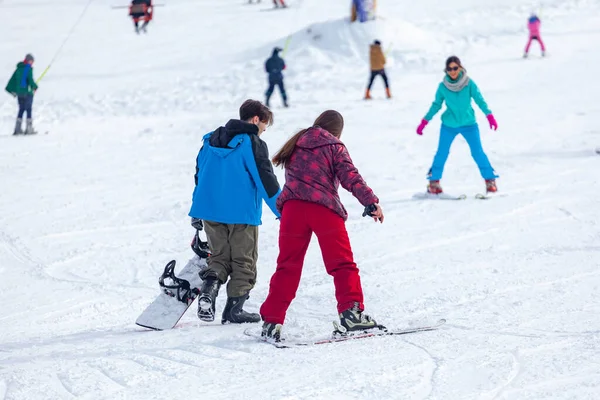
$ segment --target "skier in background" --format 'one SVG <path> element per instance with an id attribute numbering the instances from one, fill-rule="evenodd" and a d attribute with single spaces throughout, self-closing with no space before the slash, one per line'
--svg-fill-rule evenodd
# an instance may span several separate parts
<path id="1" fill-rule="evenodd" d="M 256 266 L 258 255 L 258 229 L 261 224 L 263 198 L 276 216 L 280 216 L 275 206 L 275 202 L 280 192 L 280 187 L 269 158 L 267 144 L 259 137 L 273 121 L 273 113 L 257 100 L 246 100 L 241 106 L 239 112 L 240 119 L 230 119 L 227 124 L 203 136 L 203 145 L 198 154 L 192 205 L 189 214 L 196 229 L 205 231 L 211 255 L 207 260 L 208 266 L 200 274 L 203 281 L 198 298 L 198 318 L 208 322 L 215 320 L 216 300 L 221 285 L 227 283 L 227 300 L 221 323 L 243 323 L 260 322 L 260 315 L 243 310 L 243 306 L 255 284 L 257 275 Z"/>
<path id="2" fill-rule="evenodd" d="M 276 47 L 273 51 L 272 55 L 265 63 L 265 69 L 268 74 L 268 78 L 269 86 L 265 94 L 266 96 L 266 106 L 269 107 L 270 99 L 276 86 L 278 86 L 283 100 L 284 106 L 288 108 L 287 95 L 284 85 L 282 72 L 286 67 L 284 60 L 278 55 L 283 49 Z"/>
<path id="3" fill-rule="evenodd" d="M 129 14 L 132 18 L 134 23 L 136 33 L 140 34 L 139 33 L 140 29 L 147 34 L 147 26 L 152 19 L 153 15 L 153 11 L 152 0 L 132 0 Z M 140 20 L 143 20 L 144 22 L 140 28 L 139 23 Z"/>
<path id="4" fill-rule="evenodd" d="M 18 99 L 19 110 L 13 135 L 26 134 L 33 134 L 38 133 L 33 129 L 32 110 L 33 100 L 34 94 L 38 88 L 37 84 L 33 78 L 33 69 L 34 57 L 30 54 L 26 54 L 24 61 L 18 63 L 16 69 L 12 75 L 5 89 L 9 93 Z M 26 123 L 26 130 L 22 132 L 22 121 L 25 114 L 27 118 Z"/>
<path id="5" fill-rule="evenodd" d="M 310 128 L 302 129 L 288 140 L 273 158 L 274 165 L 284 167 L 286 182 L 276 203 L 278 210 L 281 214 L 279 237 L 279 253 L 276 270 L 270 281 L 269 294 L 259 310 L 264 322 L 262 336 L 279 342 L 287 309 L 294 298 L 299 284 L 305 256 L 314 231 L 318 239 L 327 273 L 333 277 L 338 311 L 342 329 L 349 331 L 369 329 L 379 327 L 372 318 L 364 313 L 363 294 L 358 268 L 354 260 L 345 222 L 348 216 L 338 194 L 339 185 L 353 194 L 365 208 L 364 216 L 368 215 L 383 223 L 384 216 L 378 199 L 354 166 L 347 149 L 340 139 L 344 124 L 343 116 L 333 109 L 322 113 Z"/>
<path id="6" fill-rule="evenodd" d="M 443 80 L 439 85 L 432 105 L 417 129 L 417 134 L 421 136 L 426 125 L 441 108 L 445 101 L 447 109 L 441 116 L 442 122 L 438 148 L 428 175 L 429 183 L 426 191 L 432 194 L 439 194 L 443 192 L 440 182 L 452 143 L 459 133 L 465 138 L 471 150 L 471 154 L 479 168 L 481 176 L 485 179 L 487 193 L 497 191 L 496 180 L 497 176 L 488 159 L 482 147 L 479 130 L 471 103 L 472 98 L 486 116 L 489 123 L 490 129 L 496 130 L 498 125 L 492 113 L 488 107 L 476 83 L 467 76 L 466 69 L 462 66 L 459 57 L 451 56 L 446 61 L 446 74 Z"/>
<path id="7" fill-rule="evenodd" d="M 369 83 L 366 91 L 365 98 L 367 100 L 372 98 L 370 92 L 375 78 L 380 75 L 384 81 L 387 98 L 391 98 L 391 94 L 388 79 L 384 67 L 386 63 L 386 59 L 381 47 L 381 43 L 379 40 L 375 40 L 373 44 L 370 47 L 370 58 L 371 74 Z"/>
<path id="8" fill-rule="evenodd" d="M 533 40 L 535 40 L 539 42 L 541 49 L 541 55 L 545 57 L 545 46 L 542 40 L 540 32 L 540 28 L 541 22 L 535 13 L 532 13 L 528 21 L 529 38 L 526 46 L 523 58 L 527 58 L 530 47 Z"/>

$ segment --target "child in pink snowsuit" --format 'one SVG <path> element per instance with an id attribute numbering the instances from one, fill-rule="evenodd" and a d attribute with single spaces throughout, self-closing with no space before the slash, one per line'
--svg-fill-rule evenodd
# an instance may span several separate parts
<path id="1" fill-rule="evenodd" d="M 525 58 L 527 57 L 531 44 L 533 40 L 537 40 L 541 46 L 542 56 L 545 56 L 545 47 L 540 34 L 540 28 L 541 22 L 539 18 L 534 14 L 532 14 L 528 21 L 529 37 L 525 50 L 524 57 Z"/>

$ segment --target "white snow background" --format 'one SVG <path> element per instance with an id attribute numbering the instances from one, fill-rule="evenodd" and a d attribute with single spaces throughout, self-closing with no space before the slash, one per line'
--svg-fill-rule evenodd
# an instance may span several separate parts
<path id="1" fill-rule="evenodd" d="M 37 77 L 56 56 L 35 97 L 34 116 L 39 136 L 11 137 L 17 102 L 4 92 L 0 99 L 0 399 L 452 399 L 600 399 L 600 157 L 593 151 L 600 143 L 598 65 L 600 61 L 600 3 L 596 0 L 493 0 L 417 1 L 379 0 L 378 21 L 348 25 L 349 1 L 291 0 L 287 11 L 260 12 L 271 4 L 248 5 L 242 0 L 164 0 L 166 7 L 157 8 L 147 35 L 136 36 L 125 9 L 110 9 L 126 0 L 93 0 L 61 51 L 56 53 L 89 2 L 85 0 L 3 0 L 0 4 L 0 76 L 7 80 L 27 51 L 35 54 Z M 342 196 L 350 214 L 347 225 L 362 279 L 367 312 L 390 328 L 447 318 L 448 324 L 438 331 L 282 350 L 243 335 L 244 326 L 199 323 L 194 304 L 173 331 L 154 332 L 133 325 L 136 318 L 158 293 L 157 279 L 167 261 L 176 259 L 180 268 L 191 258 L 189 217 L 195 160 L 203 135 L 235 117 L 245 98 L 263 99 L 267 81 L 262 66 L 274 45 L 283 46 L 291 33 L 285 76 L 291 108 L 283 108 L 277 91 L 272 102 L 276 122 L 263 136 L 273 153 L 298 129 L 309 126 L 320 112 L 333 107 L 347 120 L 343 138 L 359 170 L 381 200 L 386 219 L 383 226 L 361 216 L 362 206 L 346 192 Z M 484 147 L 498 174 L 499 197 L 486 201 L 472 199 L 484 186 L 463 138 L 455 140 L 442 183 L 446 193 L 470 195 L 468 201 L 415 201 L 412 195 L 425 189 L 425 177 L 436 148 L 440 123 L 439 114 L 420 137 L 414 131 L 431 103 L 447 56 L 458 54 L 498 119 L 499 129 L 491 132 L 482 113 L 477 110 Z M 308 338 L 328 334 L 336 317 L 332 279 L 325 273 L 316 240 L 310 248 L 297 297 L 290 308 L 283 332 Z M 266 294 L 277 256 L 278 223 L 266 206 L 260 232 L 258 282 L 245 308 L 256 312 Z M 385 99 L 381 80 L 375 84 L 372 102 L 362 101 L 368 74 L 368 44 L 379 38 L 388 54 L 393 100 Z M 548 56 L 542 59 L 534 42 L 529 60 L 522 59 L 528 13 L 540 10 Z M 227 295 L 221 290 L 216 311 L 221 312 Z"/>

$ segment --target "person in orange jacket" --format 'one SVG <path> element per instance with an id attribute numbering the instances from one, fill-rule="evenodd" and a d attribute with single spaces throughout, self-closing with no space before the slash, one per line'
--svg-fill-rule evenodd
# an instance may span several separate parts
<path id="1" fill-rule="evenodd" d="M 366 88 L 365 100 L 371 99 L 370 91 L 375 78 L 379 75 L 383 78 L 385 85 L 387 98 L 391 98 L 391 94 L 388 79 L 384 67 L 386 63 L 386 58 L 381 48 L 381 43 L 379 40 L 375 40 L 373 44 L 370 47 L 370 58 L 371 74 L 369 83 L 367 89 Z"/>

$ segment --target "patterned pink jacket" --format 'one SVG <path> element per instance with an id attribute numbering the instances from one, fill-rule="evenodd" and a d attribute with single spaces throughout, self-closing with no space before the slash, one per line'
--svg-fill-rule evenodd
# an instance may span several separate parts
<path id="1" fill-rule="evenodd" d="M 286 201 L 291 200 L 302 200 L 320 204 L 332 210 L 346 220 L 349 215 L 341 202 L 338 192 L 339 184 L 353 194 L 364 207 L 374 203 L 379 203 L 379 200 L 363 179 L 354 165 L 344 144 L 338 139 L 325 130 L 319 127 L 311 127 L 298 141 L 285 172 L 286 182 L 275 204 L 280 213 Z"/>

